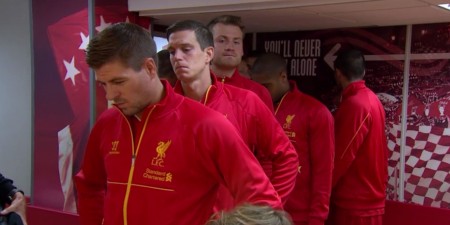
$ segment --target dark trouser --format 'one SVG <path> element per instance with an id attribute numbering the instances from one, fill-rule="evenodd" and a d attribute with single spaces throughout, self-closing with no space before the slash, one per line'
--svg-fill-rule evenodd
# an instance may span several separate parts
<path id="1" fill-rule="evenodd" d="M 368 213 L 364 213 L 364 211 L 360 211 L 356 212 L 351 210 L 346 210 L 335 208 L 331 209 L 327 220 L 325 224 L 328 225 L 382 225 L 383 223 L 383 214 L 381 214 L 373 215 L 373 211 L 368 211 Z"/>

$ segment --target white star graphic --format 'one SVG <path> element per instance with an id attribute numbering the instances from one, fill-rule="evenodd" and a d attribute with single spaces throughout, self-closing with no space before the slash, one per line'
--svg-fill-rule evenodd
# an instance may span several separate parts
<path id="1" fill-rule="evenodd" d="M 113 23 L 106 23 L 103 17 L 104 16 L 100 16 L 100 26 L 97 26 L 95 29 L 99 32 L 103 31 L 106 28 L 112 24 Z"/>
<path id="2" fill-rule="evenodd" d="M 80 36 L 82 41 L 81 45 L 79 47 L 80 50 L 86 50 L 87 46 L 89 42 L 89 35 L 85 36 L 84 33 L 80 32 Z"/>
<path id="3" fill-rule="evenodd" d="M 73 56 L 70 63 L 65 60 L 63 60 L 67 72 L 66 73 L 64 80 L 71 79 L 73 84 L 74 86 L 75 84 L 75 76 L 80 73 L 80 71 L 76 69 L 74 63 L 75 63 L 74 58 L 74 56 Z"/>
<path id="4" fill-rule="evenodd" d="M 129 23 L 130 21 L 128 15 L 125 20 L 126 23 Z"/>

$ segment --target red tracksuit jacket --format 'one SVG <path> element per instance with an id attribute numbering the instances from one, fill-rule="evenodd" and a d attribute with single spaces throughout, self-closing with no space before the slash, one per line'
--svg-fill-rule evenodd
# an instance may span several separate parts
<path id="1" fill-rule="evenodd" d="M 236 69 L 231 77 L 218 77 L 221 82 L 230 85 L 234 86 L 254 92 L 269 108 L 273 113 L 273 106 L 272 99 L 270 94 L 266 88 L 260 84 L 254 81 L 240 75 L 238 69 Z"/>
<path id="2" fill-rule="evenodd" d="M 324 105 L 314 98 L 299 91 L 295 82 L 290 80 L 291 90 L 285 94 L 281 101 L 275 107 L 275 115 L 278 121 L 281 125 L 297 151 L 300 165 L 295 187 L 288 199 L 285 205 L 285 209 L 291 216 L 295 224 L 323 225 L 328 215 L 331 190 L 332 173 L 334 156 L 334 121 L 330 112 Z"/>
<path id="3" fill-rule="evenodd" d="M 254 153 L 268 175 L 273 185 L 280 196 L 284 203 L 294 187 L 296 177 L 298 162 L 298 157 L 295 150 L 279 124 L 276 120 L 273 114 L 253 92 L 219 82 L 214 75 L 211 75 L 212 83 L 201 102 L 207 106 L 225 115 L 238 130 L 249 147 Z M 179 93 L 183 93 L 180 81 L 175 85 L 175 91 Z M 223 202 L 223 208 L 228 209 L 235 205 Z"/>
<path id="4" fill-rule="evenodd" d="M 370 89 L 365 86 L 365 81 L 361 80 L 352 83 L 343 90 L 341 103 L 335 114 L 335 136 L 336 144 L 335 165 L 333 175 L 333 187 L 331 201 L 337 207 L 344 209 L 362 212 L 363 211 L 371 211 L 375 214 L 379 214 L 384 212 L 385 200 L 385 195 L 387 180 L 387 147 L 385 129 L 385 113 L 382 105 L 378 98 Z M 364 212 L 364 215 L 369 215 Z"/>
<path id="5" fill-rule="evenodd" d="M 132 130 L 129 117 L 124 116 L 117 108 L 110 109 L 102 114 L 93 128 L 90 135 L 82 169 L 76 176 L 81 224 L 88 225 L 103 225 L 203 225 L 213 213 L 213 206 L 217 198 L 218 187 L 222 184 L 229 188 L 239 203 L 246 202 L 271 205 L 276 208 L 281 208 L 279 197 L 256 160 L 240 137 L 233 125 L 220 114 L 198 103 L 175 94 L 168 83 L 164 81 L 166 93 L 164 98 L 157 104 L 149 106 L 142 117 L 142 130 L 137 142 L 133 142 Z"/>

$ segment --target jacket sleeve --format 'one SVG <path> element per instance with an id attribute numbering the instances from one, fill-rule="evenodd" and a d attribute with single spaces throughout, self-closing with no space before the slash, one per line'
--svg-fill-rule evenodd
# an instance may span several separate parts
<path id="1" fill-rule="evenodd" d="M 196 141 L 198 143 L 201 154 L 201 161 L 205 166 L 205 170 L 213 172 L 212 176 L 217 177 L 219 182 L 225 185 L 233 196 L 237 205 L 244 203 L 248 203 L 262 205 L 268 205 L 277 209 L 282 209 L 280 198 L 259 164 L 255 157 L 249 149 L 234 126 L 220 115 L 218 118 L 213 119 L 214 126 L 208 125 L 204 126 Z"/>
<path id="2" fill-rule="evenodd" d="M 309 126 L 309 135 L 311 170 L 311 203 L 309 215 L 310 220 L 309 225 L 317 224 L 321 224 L 323 225 L 328 215 L 333 168 L 334 154 L 335 143 L 334 134 L 334 120 L 327 108 L 324 107 L 319 110 L 313 112 Z M 319 221 L 314 224 L 313 220 Z"/>
<path id="3" fill-rule="evenodd" d="M 272 98 L 269 92 L 266 88 L 263 87 L 261 90 L 261 93 L 259 95 L 260 99 L 262 100 L 272 113 L 274 113 L 274 110 Z"/>
<path id="4" fill-rule="evenodd" d="M 297 153 L 284 131 L 272 113 L 259 102 L 255 101 L 253 116 L 254 116 L 254 124 L 250 126 L 251 131 L 256 136 L 255 145 L 255 153 L 262 166 L 266 171 L 269 169 L 268 175 L 275 189 L 278 193 L 283 203 L 284 204 L 294 187 L 298 171 L 299 162 Z"/>
<path id="5" fill-rule="evenodd" d="M 78 202 L 78 211 L 80 218 L 80 224 L 87 225 L 101 225 L 103 220 L 103 210 L 104 198 L 106 191 L 106 175 L 104 167 L 103 156 L 100 149 L 99 141 L 101 140 L 100 133 L 98 126 L 95 126 L 90 134 L 81 169 L 75 176 L 75 182 L 77 190 Z"/>
<path id="6" fill-rule="evenodd" d="M 353 101 L 349 101 L 341 105 L 335 115 L 335 162 L 334 166 L 332 188 L 336 185 L 351 165 L 354 160 L 356 155 L 369 131 L 369 126 L 371 119 L 369 112 L 359 103 Z"/>

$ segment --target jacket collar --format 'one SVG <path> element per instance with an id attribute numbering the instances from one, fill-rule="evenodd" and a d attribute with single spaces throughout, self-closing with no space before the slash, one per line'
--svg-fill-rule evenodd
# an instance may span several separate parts
<path id="1" fill-rule="evenodd" d="M 276 116 L 277 114 L 279 109 L 285 100 L 293 98 L 293 96 L 300 95 L 301 95 L 301 93 L 297 86 L 296 82 L 293 80 L 289 80 L 289 87 L 290 85 L 289 91 L 286 92 L 279 101 L 279 102 L 274 103 L 274 112 Z"/>
<path id="2" fill-rule="evenodd" d="M 359 90 L 362 89 L 366 87 L 365 82 L 364 80 L 360 80 L 352 82 L 343 90 L 342 94 L 342 98 L 344 99 L 352 95 Z"/>
<path id="3" fill-rule="evenodd" d="M 300 91 L 297 86 L 297 83 L 293 80 L 289 80 L 290 89 L 289 92 L 291 93 L 295 93 L 299 92 L 300 94 Z"/>
<path id="4" fill-rule="evenodd" d="M 223 83 L 235 83 L 240 82 L 240 78 L 244 78 L 244 77 L 240 75 L 238 70 L 237 67 L 234 71 L 234 72 L 231 77 L 216 75 L 217 76 L 219 81 Z"/>
<path id="5" fill-rule="evenodd" d="M 152 104 L 147 106 L 143 113 L 141 118 L 140 119 L 142 120 L 148 116 L 150 116 L 153 118 L 159 118 L 173 112 L 175 108 L 176 108 L 182 103 L 183 99 L 183 97 L 175 93 L 169 82 L 165 80 L 161 80 L 162 83 L 164 87 L 164 94 L 162 98 L 158 103 Z"/>
<path id="6" fill-rule="evenodd" d="M 218 81 L 218 79 L 211 71 L 210 75 L 211 79 L 211 84 L 202 98 L 203 99 L 199 102 L 205 105 L 209 105 L 213 102 L 217 101 L 223 93 L 224 85 L 222 82 Z M 178 81 L 175 86 L 174 89 L 175 92 L 184 96 L 184 92 L 180 81 Z"/>

